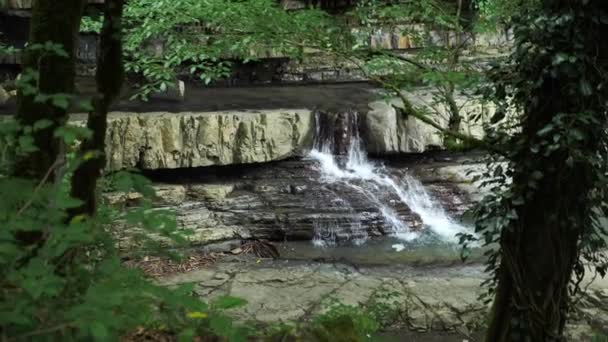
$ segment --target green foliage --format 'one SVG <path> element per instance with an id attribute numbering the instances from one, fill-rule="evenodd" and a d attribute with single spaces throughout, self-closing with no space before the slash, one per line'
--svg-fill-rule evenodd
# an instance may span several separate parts
<path id="1" fill-rule="evenodd" d="M 356 306 L 342 304 L 338 302 L 334 302 L 329 308 L 327 312 L 315 318 L 314 326 L 316 326 L 320 334 L 326 333 L 329 327 L 330 331 L 332 327 L 342 327 L 354 329 L 353 333 L 360 339 L 364 339 L 374 333 L 380 328 L 380 324 L 373 313 Z M 347 322 L 352 322 L 350 326 Z"/>
<path id="2" fill-rule="evenodd" d="M 312 9 L 303 11 L 291 12 L 284 11 L 275 0 L 234 1 L 212 0 L 203 2 L 194 0 L 164 0 L 151 2 L 147 0 L 134 0 L 127 3 L 124 15 L 125 39 L 124 46 L 126 70 L 144 77 L 138 96 L 145 97 L 155 90 L 163 91 L 174 86 L 176 77 L 181 74 L 196 78 L 205 83 L 230 75 L 232 60 L 250 61 L 261 57 L 278 56 L 298 57 L 302 55 L 304 48 L 321 44 L 331 45 L 331 41 L 337 41 L 336 27 L 331 25 L 330 17 L 322 11 Z M 86 24 L 87 30 L 94 26 L 88 18 Z"/>
<path id="3" fill-rule="evenodd" d="M 512 24 L 512 17 L 516 16 L 524 11 L 532 11 L 541 3 L 537 0 L 476 0 L 475 3 L 479 11 L 480 15 L 479 17 L 480 27 L 486 29 L 495 30 L 497 22 L 508 26 Z"/>
<path id="4" fill-rule="evenodd" d="M 599 333 L 595 333 L 597 334 L 594 334 L 591 340 L 591 342 L 608 342 L 608 336 L 604 334 Z"/>
<path id="5" fill-rule="evenodd" d="M 37 151 L 32 134 L 51 126 L 51 120 L 44 119 L 25 127 L 14 120 L 2 119 L 0 123 L 0 220 L 3 224 L 0 234 L 0 322 L 3 338 L 9 340 L 88 340 L 103 341 L 114 340 L 138 328 L 162 330 L 172 334 L 179 333 L 182 340 L 192 340 L 191 336 L 223 336 L 233 341 L 242 341 L 249 332 L 244 326 L 237 325 L 222 312 L 245 304 L 244 300 L 228 297 L 207 304 L 194 297 L 192 285 L 171 289 L 156 284 L 136 269 L 127 268 L 120 262 L 124 255 L 116 238 L 118 222 L 145 231 L 138 243 L 130 246 L 131 254 L 152 254 L 160 250 L 148 248 L 160 237 L 179 243 L 185 239 L 183 232 L 177 231 L 174 213 L 152 210 L 151 202 L 154 192 L 149 181 L 137 174 L 121 172 L 109 176 L 100 183 L 116 191 L 141 193 L 144 197 L 139 206 L 132 208 L 115 208 L 102 203 L 96 216 L 68 216 L 68 210 L 81 205 L 81 201 L 70 197 L 70 177 L 82 161 L 73 157 L 74 145 L 93 133 L 86 128 L 65 124 L 54 130 L 53 136 L 62 142 L 65 151 L 41 179 L 25 178 L 12 174 L 12 165 L 15 158 Z M 69 94 L 41 94 L 37 92 L 37 73 L 30 70 L 24 73 L 18 84 L 20 91 L 36 95 L 37 101 L 48 101 L 53 105 L 64 109 L 72 98 Z M 58 51 L 54 45 L 32 46 L 54 53 Z"/>
<path id="6" fill-rule="evenodd" d="M 81 23 L 80 30 L 81 32 L 86 33 L 95 33 L 99 34 L 101 31 L 103 23 L 103 20 L 101 16 L 94 17 L 90 16 L 83 16 Z"/>
<path id="7" fill-rule="evenodd" d="M 237 326 L 221 312 L 246 304 L 243 300 L 230 297 L 221 298 L 207 305 L 192 296 L 192 286 L 170 289 L 156 285 L 137 270 L 125 268 L 122 264 L 117 242 L 114 237 L 115 227 L 118 217 L 124 218 L 129 225 L 145 227 L 147 238 L 139 241 L 137 253 L 149 255 L 161 249 L 150 250 L 148 241 L 153 233 L 179 241 L 184 238 L 176 231 L 174 215 L 166 212 L 161 215 L 139 207 L 124 211 L 102 205 L 96 217 L 76 217 L 67 222 L 66 210 L 80 205 L 80 201 L 70 198 L 67 179 L 77 165 L 72 159 L 60 167 L 64 179 L 52 183 L 9 176 L 4 172 L 0 173 L 0 193 L 4 194 L 0 206 L 0 220 L 4 222 L 0 240 L 0 325 L 4 327 L 3 334 L 10 338 L 114 341 L 121 335 L 140 327 L 155 328 L 162 326 L 170 331 L 182 331 L 186 334 L 226 336 L 235 341 L 242 340 L 247 331 L 243 327 Z M 149 195 L 153 194 L 149 182 L 140 176 L 124 172 L 112 176 L 112 184 L 115 190 L 134 191 Z M 0 126 L 2 142 L 12 141 L 11 135 L 18 131 L 31 130 L 18 127 L 14 121 L 4 121 Z M 77 138 L 71 131 L 83 129 L 74 127 L 62 127 L 54 134 L 67 142 Z M 27 153 L 33 146 L 28 139 L 13 142 L 20 153 Z M 38 237 L 35 244 L 27 243 L 30 236 Z M 8 170 L 7 160 L 3 159 L 3 170 Z M 44 121 L 33 126 L 45 126 Z"/>
<path id="8" fill-rule="evenodd" d="M 328 329 L 330 333 L 332 328 L 338 327 L 354 329 L 354 334 L 358 340 L 368 340 L 377 332 L 395 322 L 399 314 L 399 308 L 403 305 L 399 301 L 399 293 L 384 288 L 380 288 L 374 292 L 369 302 L 358 305 L 346 305 L 333 298 L 328 298 L 326 302 L 326 311 L 313 319 L 312 328 L 317 330 L 320 334 L 326 333 Z M 352 321 L 352 326 L 347 323 Z"/>
<path id="9" fill-rule="evenodd" d="M 406 2 L 362 1 L 350 14 L 355 22 L 360 23 L 363 27 L 356 32 L 364 39 L 353 46 L 353 51 L 342 54 L 356 57 L 361 62 L 357 63 L 371 79 L 397 95 L 414 87 L 426 86 L 431 97 L 424 105 L 411 108 L 422 115 L 430 114 L 434 121 L 438 117 L 448 122 L 448 127 L 445 133 L 460 133 L 463 120 L 479 121 L 485 114 L 484 110 L 463 109 L 471 102 L 478 103 L 483 100 L 476 93 L 479 84 L 484 81 L 484 61 L 475 56 L 475 33 L 482 31 L 477 20 L 476 14 L 471 8 L 459 7 L 456 2 L 452 3 L 443 1 L 425 0 L 424 1 Z M 399 33 L 408 37 L 417 49 L 415 53 L 386 52 L 371 46 L 366 38 L 380 30 Z M 445 136 L 445 143 L 454 147 L 464 144 L 460 139 Z M 457 102 L 458 97 L 465 98 L 465 103 Z"/>

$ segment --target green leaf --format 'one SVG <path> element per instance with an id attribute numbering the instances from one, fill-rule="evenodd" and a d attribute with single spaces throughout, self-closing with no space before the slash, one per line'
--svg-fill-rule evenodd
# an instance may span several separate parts
<path id="1" fill-rule="evenodd" d="M 34 143 L 34 139 L 32 136 L 28 135 L 21 135 L 23 136 L 19 136 L 18 143 L 19 141 L 19 146 L 23 152 L 30 153 L 28 152 L 33 152 L 38 150 L 38 148 Z"/>
<path id="2" fill-rule="evenodd" d="M 101 323 L 99 322 L 91 322 L 90 331 L 92 336 L 94 340 L 99 341 L 107 341 L 109 338 L 109 332 L 107 327 Z"/>
<path id="3" fill-rule="evenodd" d="M 53 125 L 53 121 L 52 121 L 48 119 L 41 119 L 43 120 L 36 121 L 33 126 L 33 131 L 38 131 L 49 127 Z"/>
<path id="4" fill-rule="evenodd" d="M 558 65 L 563 63 L 569 60 L 569 56 L 566 54 L 561 52 L 556 54 L 553 57 L 552 64 L 554 65 Z"/>
<path id="5" fill-rule="evenodd" d="M 209 326 L 212 331 L 217 334 L 221 336 L 226 336 L 231 333 L 232 323 L 232 319 L 224 316 L 218 315 L 213 315 L 209 320 Z"/>
<path id="6" fill-rule="evenodd" d="M 537 132 L 537 135 L 542 137 L 543 136 L 544 136 L 550 132 L 553 131 L 554 128 L 553 124 L 549 124 L 547 125 Z"/>
<path id="7" fill-rule="evenodd" d="M 66 110 L 69 106 L 69 99 L 67 96 L 63 95 L 54 95 L 52 98 L 52 104 L 57 107 Z"/>
<path id="8" fill-rule="evenodd" d="M 230 309 L 243 306 L 247 304 L 246 300 L 241 298 L 229 296 L 224 296 L 215 300 L 215 301 L 211 304 L 218 309 Z"/>
<path id="9" fill-rule="evenodd" d="M 195 333 L 194 329 L 190 328 L 187 328 L 180 332 L 178 336 L 178 341 L 181 342 L 192 342 L 194 338 L 195 334 Z"/>

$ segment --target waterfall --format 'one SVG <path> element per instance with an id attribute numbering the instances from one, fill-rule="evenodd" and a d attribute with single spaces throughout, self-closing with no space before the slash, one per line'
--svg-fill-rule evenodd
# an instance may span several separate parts
<path id="1" fill-rule="evenodd" d="M 322 182 L 329 184 L 339 183 L 347 186 L 363 194 L 377 209 L 385 223 L 390 227 L 389 234 L 408 242 L 429 236 L 446 242 L 457 242 L 456 233 L 466 232 L 466 228 L 454 221 L 416 178 L 411 173 L 399 176 L 391 175 L 384 165 L 369 160 L 364 149 L 364 144 L 358 133 L 358 115 L 354 112 L 347 112 L 334 118 L 329 115 L 321 113 L 316 113 L 317 135 L 313 150 L 309 153 L 309 157 L 318 163 Z M 335 245 L 337 240 L 335 232 L 340 230 L 342 222 L 333 222 L 315 223 L 315 244 L 322 246 Z M 411 226 L 403 220 L 386 199 L 388 195 L 399 200 L 401 205 L 406 205 L 422 222 L 421 228 Z M 361 231 L 357 231 L 356 243 L 361 243 L 366 240 L 360 236 L 367 234 Z M 364 231 L 362 227 L 353 226 Z M 340 240 L 351 240 L 346 237 Z"/>

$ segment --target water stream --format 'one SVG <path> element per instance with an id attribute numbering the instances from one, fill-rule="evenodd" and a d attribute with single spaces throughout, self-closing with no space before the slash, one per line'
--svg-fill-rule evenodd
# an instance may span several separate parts
<path id="1" fill-rule="evenodd" d="M 341 125 L 324 127 L 328 121 L 317 116 L 317 139 L 313 150 L 309 153 L 309 157 L 318 163 L 322 182 L 329 184 L 339 183 L 362 193 L 378 211 L 391 229 L 389 234 L 406 243 L 428 240 L 439 242 L 457 242 L 456 234 L 467 231 L 467 228 L 452 219 L 421 183 L 412 174 L 393 175 L 383 164 L 369 160 L 366 154 L 363 141 L 358 133 L 356 113 L 352 113 Z M 343 222 L 315 222 L 315 236 L 313 243 L 319 246 L 331 246 L 336 244 L 338 232 L 348 232 L 346 239 L 357 244 L 363 244 L 367 239 L 367 234 L 358 222 L 347 222 L 349 227 L 345 230 L 342 226 Z M 399 205 L 408 207 L 411 212 L 419 217 L 422 224 L 420 228 L 407 223 L 396 209 Z M 405 248 L 402 244 L 397 244 L 393 247 L 397 250 Z M 337 193 L 337 201 L 343 200 L 348 205 Z M 348 141 L 339 142 L 340 138 Z M 346 153 L 339 153 L 346 148 Z M 340 143 L 348 148 L 338 146 Z M 393 197 L 397 200 L 386 200 Z"/>

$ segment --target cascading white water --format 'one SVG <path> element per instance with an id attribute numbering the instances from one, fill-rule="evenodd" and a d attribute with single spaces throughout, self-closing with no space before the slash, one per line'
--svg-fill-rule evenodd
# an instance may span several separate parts
<path id="1" fill-rule="evenodd" d="M 440 239 L 447 242 L 457 242 L 456 234 L 466 232 L 467 229 L 450 218 L 438 202 L 434 200 L 421 183 L 411 175 L 406 175 L 401 179 L 397 179 L 389 174 L 384 166 L 368 160 L 361 140 L 357 134 L 352 135 L 345 163 L 340 163 L 338 157 L 332 154 L 332 148 L 330 144 L 317 143 L 308 156 L 319 163 L 322 181 L 329 183 L 340 182 L 365 195 L 379 210 L 385 222 L 391 226 L 393 235 L 405 241 L 412 241 L 421 237 L 422 233 L 418 231 L 412 231 L 406 222 L 402 221 L 392 208 L 380 199 L 387 191 L 393 194 L 419 216 L 424 226 L 433 234 Z M 320 226 L 316 244 L 323 245 L 319 241 L 325 236 L 331 236 L 331 226 Z"/>

